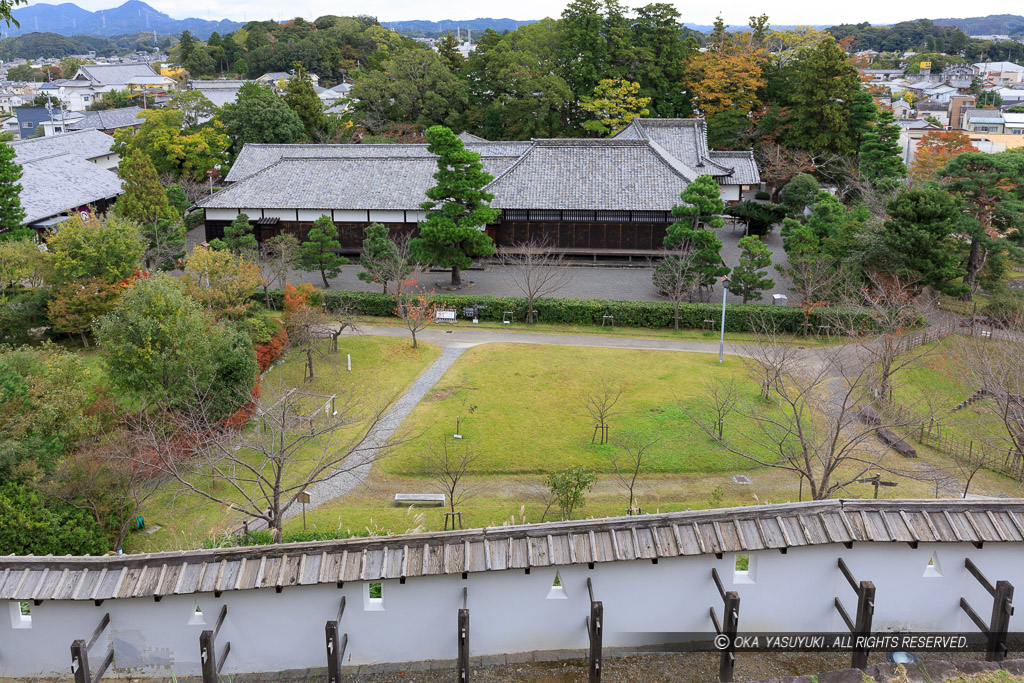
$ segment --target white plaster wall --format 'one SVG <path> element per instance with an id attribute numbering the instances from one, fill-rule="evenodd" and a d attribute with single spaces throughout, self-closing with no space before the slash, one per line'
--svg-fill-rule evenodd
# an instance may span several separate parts
<path id="1" fill-rule="evenodd" d="M 298 212 L 298 220 L 302 222 L 312 222 L 324 215 L 330 216 L 332 211 L 300 209 Z M 292 218 L 294 221 L 294 214 Z"/>
<path id="2" fill-rule="evenodd" d="M 265 218 L 272 218 L 276 217 L 284 221 L 296 221 L 296 210 L 292 209 L 283 209 L 279 210 L 269 209 L 264 209 L 262 213 Z M 250 218 L 259 217 L 260 214 L 258 210 L 253 214 L 249 214 Z"/>
<path id="3" fill-rule="evenodd" d="M 377 210 L 371 210 L 369 213 L 371 222 L 403 222 L 405 219 L 405 211 Z"/>
<path id="4" fill-rule="evenodd" d="M 205 216 L 207 220 L 233 220 L 239 213 L 239 211 L 235 209 L 207 208 L 205 211 Z M 254 214 L 247 214 L 252 219 Z M 257 212 L 256 216 L 258 219 L 259 215 Z"/>
<path id="5" fill-rule="evenodd" d="M 350 635 L 345 664 L 455 658 L 457 611 L 462 605 L 463 588 L 468 588 L 472 655 L 586 648 L 585 618 L 589 613 L 588 577 L 605 609 L 605 647 L 673 642 L 686 632 L 710 633 L 709 606 L 721 614 L 721 601 L 710 574 L 717 567 L 726 589 L 740 593 L 740 631 L 845 632 L 832 602 L 837 595 L 852 614 L 856 606 L 855 594 L 836 567 L 840 555 L 858 580 L 872 580 L 876 586 L 874 630 L 942 631 L 972 633 L 976 630 L 957 604 L 963 595 L 985 620 L 991 611 L 992 599 L 964 568 L 964 558 L 969 556 L 992 582 L 1003 579 L 1024 587 L 1020 544 L 990 544 L 979 550 L 968 544 L 921 544 L 915 550 L 901 543 L 821 546 L 751 553 L 749 575 L 735 575 L 735 554 L 661 559 L 657 565 L 648 560 L 582 565 L 470 574 L 465 581 L 458 575 L 383 581 L 383 610 L 368 601 L 367 582 L 285 588 L 280 594 L 272 589 L 164 597 L 159 603 L 150 598 L 93 602 L 48 601 L 32 608 L 32 628 L 15 628 L 8 609 L 0 622 L 0 676 L 66 675 L 71 641 L 88 637 L 104 613 L 109 611 L 112 623 L 93 652 L 94 661 L 113 639 L 115 646 L 114 675 L 166 674 L 193 675 L 199 673 L 199 633 L 213 625 L 222 604 L 229 610 L 217 644 L 218 654 L 227 640 L 232 649 L 223 671 L 227 674 L 325 666 L 324 623 L 335 617 L 343 594 L 348 602 L 340 629 Z M 556 571 L 564 588 L 565 599 L 549 597 Z M 925 568 L 935 552 L 941 576 L 925 577 Z M 197 604 L 201 607 L 208 625 L 189 625 Z M 1024 630 L 1024 609 L 1010 620 L 1010 631 Z"/>
<path id="6" fill-rule="evenodd" d="M 337 222 L 365 222 L 367 219 L 367 211 L 363 210 L 341 210 L 333 209 L 334 219 Z"/>
<path id="7" fill-rule="evenodd" d="M 741 185 L 720 185 L 720 190 L 721 198 L 725 201 L 737 201 L 740 199 L 741 189 Z"/>

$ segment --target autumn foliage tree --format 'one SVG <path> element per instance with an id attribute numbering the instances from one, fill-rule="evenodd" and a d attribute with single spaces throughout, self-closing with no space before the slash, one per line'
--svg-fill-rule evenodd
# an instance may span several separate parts
<path id="1" fill-rule="evenodd" d="M 960 154 L 968 152 L 976 151 L 971 144 L 970 137 L 963 131 L 928 131 L 922 138 L 918 144 L 915 157 L 910 169 L 910 177 L 912 184 L 918 185 L 939 180 L 938 174 L 954 158 Z"/>
<path id="2" fill-rule="evenodd" d="M 54 331 L 74 335 L 79 335 L 84 347 L 89 347 L 88 334 L 94 321 L 112 310 L 123 287 L 120 283 L 111 284 L 98 277 L 91 277 L 68 282 L 56 289 L 47 305 L 48 318 Z"/>

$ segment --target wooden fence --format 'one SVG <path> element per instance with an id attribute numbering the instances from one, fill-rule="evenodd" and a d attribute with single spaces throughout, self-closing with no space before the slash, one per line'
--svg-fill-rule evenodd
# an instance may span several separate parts
<path id="1" fill-rule="evenodd" d="M 1024 481 L 1024 458 L 1013 448 L 1009 448 L 1004 451 L 983 442 L 972 439 L 962 439 L 951 436 L 945 432 L 938 422 L 933 420 L 923 421 L 917 433 L 919 443 L 926 444 L 955 458 L 968 463 L 984 462 L 984 468 L 1020 481 Z"/>

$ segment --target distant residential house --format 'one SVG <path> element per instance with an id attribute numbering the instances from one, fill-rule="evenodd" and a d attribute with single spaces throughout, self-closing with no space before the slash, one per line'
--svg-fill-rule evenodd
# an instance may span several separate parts
<path id="1" fill-rule="evenodd" d="M 1008 134 L 1020 135 L 1024 135 L 1024 113 L 1014 113 L 1004 112 L 1002 115 L 1004 122 L 1004 132 Z"/>
<path id="2" fill-rule="evenodd" d="M 60 79 L 42 85 L 39 90 L 39 94 L 47 94 L 61 102 L 66 110 L 77 112 L 87 111 L 99 98 L 99 94 L 88 81 L 69 79 Z"/>
<path id="3" fill-rule="evenodd" d="M 922 101 L 915 104 L 914 110 L 917 119 L 922 119 L 933 118 L 943 126 L 948 126 L 950 122 L 949 103 Z"/>
<path id="4" fill-rule="evenodd" d="M 68 126 L 69 130 L 75 131 L 92 130 L 97 130 L 110 134 L 117 130 L 128 128 L 138 129 L 144 121 L 139 115 L 145 110 L 136 106 L 122 108 L 85 112 L 83 118 Z"/>
<path id="5" fill-rule="evenodd" d="M 954 129 L 963 129 L 964 125 L 964 121 L 963 116 L 964 112 L 974 107 L 976 103 L 976 95 L 957 95 L 951 97 L 949 101 L 949 126 Z"/>
<path id="6" fill-rule="evenodd" d="M 12 114 L 15 108 L 22 106 L 26 103 L 26 99 L 21 95 L 13 93 L 0 93 L 0 112 L 7 114 Z"/>
<path id="7" fill-rule="evenodd" d="M 88 82 L 97 93 L 102 93 L 118 90 L 143 90 L 164 91 L 174 88 L 176 82 L 171 78 L 156 73 L 149 64 L 133 63 L 129 64 L 92 64 L 80 66 L 75 78 L 76 80 Z"/>
<path id="8" fill-rule="evenodd" d="M 295 75 L 289 72 L 270 72 L 262 75 L 255 80 L 271 85 L 276 90 L 283 90 L 284 86 Z M 315 74 L 309 73 L 308 75 L 313 85 L 318 87 L 319 83 L 319 76 Z"/>
<path id="9" fill-rule="evenodd" d="M 1001 134 L 1004 132 L 1005 122 L 1001 112 L 994 109 L 971 109 L 964 112 L 963 129 L 969 132 Z"/>
<path id="10" fill-rule="evenodd" d="M 199 91 L 216 106 L 220 107 L 236 101 L 239 91 L 244 84 L 253 81 L 239 80 L 190 80 L 187 85 L 187 89 Z"/>
<path id="11" fill-rule="evenodd" d="M 120 180 L 115 173 L 119 157 L 112 150 L 114 139 L 96 129 L 53 136 L 10 142 L 16 153 L 16 161 L 22 166 L 23 172 L 20 182 L 22 186 L 21 203 L 26 212 L 25 224 L 41 231 L 59 224 L 69 213 L 87 211 L 91 208 L 99 212 L 106 211 L 116 198 L 123 192 Z"/>
<path id="12" fill-rule="evenodd" d="M 933 101 L 944 102 L 948 102 L 952 96 L 958 94 L 958 89 L 954 87 L 944 84 L 938 84 L 923 90 L 923 95 Z"/>
<path id="13" fill-rule="evenodd" d="M 890 108 L 892 109 L 894 116 L 898 119 L 906 119 L 911 117 L 912 107 L 909 103 L 902 99 L 900 99 L 891 103 Z"/>
<path id="14" fill-rule="evenodd" d="M 553 250 L 587 255 L 653 255 L 661 248 L 667 227 L 675 220 L 670 209 L 680 203 L 680 193 L 699 175 L 711 175 L 719 184 L 721 196 L 730 203 L 754 196 L 761 182 L 752 152 L 720 152 L 707 149 L 707 126 L 702 119 L 637 119 L 611 139 L 558 139 L 495 143 L 463 133 L 465 148 L 480 154 L 483 168 L 495 178 L 486 188 L 494 196 L 491 206 L 501 210 L 500 219 L 485 228 L 500 250 L 537 238 L 546 238 Z M 424 144 L 358 145 L 245 145 L 226 179 L 231 185 L 198 204 L 205 209 L 207 240 L 221 236 L 226 225 L 243 212 L 256 224 L 258 240 L 286 231 L 304 237 L 316 219 L 327 214 L 335 222 L 343 250 L 359 251 L 367 224 L 382 222 L 398 233 L 413 233 L 425 215 L 420 205 L 434 182 L 437 161 Z"/>
<path id="15" fill-rule="evenodd" d="M 12 125 L 16 127 L 16 138 L 25 139 L 37 136 L 42 129 L 42 136 L 50 136 L 59 135 L 66 132 L 74 123 L 83 118 L 83 113 L 64 111 L 57 107 L 20 106 L 16 108 Z"/>
<path id="16" fill-rule="evenodd" d="M 1024 66 L 1011 62 L 985 62 L 983 63 L 974 63 L 974 68 L 975 74 L 982 78 L 987 82 L 996 85 L 1007 85 L 1024 83 Z"/>

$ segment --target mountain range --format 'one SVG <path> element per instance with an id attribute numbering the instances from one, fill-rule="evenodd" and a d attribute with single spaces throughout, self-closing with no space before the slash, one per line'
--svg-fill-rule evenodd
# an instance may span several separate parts
<path id="1" fill-rule="evenodd" d="M 231 32 L 241 27 L 244 23 L 227 20 L 212 21 L 195 18 L 175 19 L 138 0 L 129 0 L 118 7 L 93 12 L 83 9 L 72 3 L 64 3 L 57 5 L 41 3 L 13 10 L 13 18 L 21 25 L 4 27 L 0 33 L 7 37 L 42 31 L 65 35 L 87 35 L 103 37 L 154 31 L 158 33 L 177 35 L 187 30 L 200 39 L 207 39 L 212 32 Z"/>

